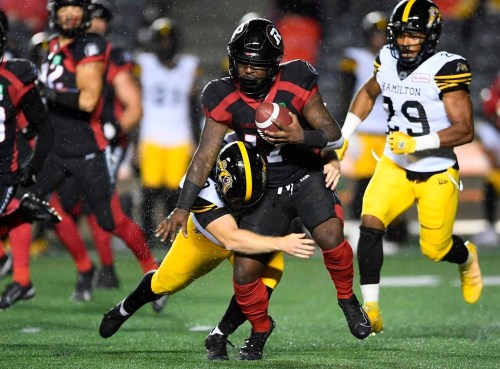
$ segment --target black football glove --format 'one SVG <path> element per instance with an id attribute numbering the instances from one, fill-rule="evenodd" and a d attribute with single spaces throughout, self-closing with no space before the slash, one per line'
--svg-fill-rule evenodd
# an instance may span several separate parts
<path id="1" fill-rule="evenodd" d="M 26 165 L 22 167 L 21 166 L 17 180 L 18 183 L 23 187 L 28 187 L 36 183 L 36 177 L 35 172 L 33 169 L 30 165 Z"/>

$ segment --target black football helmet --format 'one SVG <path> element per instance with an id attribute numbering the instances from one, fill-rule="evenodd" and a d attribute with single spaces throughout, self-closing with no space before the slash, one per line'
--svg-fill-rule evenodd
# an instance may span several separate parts
<path id="1" fill-rule="evenodd" d="M 112 3 L 108 0 L 91 0 L 92 7 L 91 8 L 91 18 L 101 18 L 105 20 L 105 21 L 109 23 L 113 18 L 114 14 L 114 8 Z"/>
<path id="2" fill-rule="evenodd" d="M 221 198 L 231 209 L 236 210 L 246 208 L 255 205 L 263 196 L 267 183 L 267 164 L 263 156 L 257 153 L 256 149 L 246 146 L 242 141 L 235 141 L 224 146 L 217 158 L 215 172 L 215 180 L 217 192 Z"/>
<path id="3" fill-rule="evenodd" d="M 387 32 L 388 21 L 387 16 L 383 12 L 379 11 L 374 11 L 369 13 L 364 16 L 362 22 L 363 32 L 366 38 L 370 37 L 373 33 L 380 32 Z"/>
<path id="4" fill-rule="evenodd" d="M 403 0 L 397 4 L 391 15 L 388 27 L 388 41 L 390 45 L 392 54 L 403 67 L 414 67 L 418 65 L 430 55 L 434 53 L 435 48 L 438 43 L 442 28 L 442 13 L 436 4 L 429 0 Z M 415 58 L 405 59 L 400 57 L 400 51 L 397 42 L 398 35 L 404 32 L 416 32 L 424 34 L 425 38 L 420 52 Z"/>
<path id="5" fill-rule="evenodd" d="M 159 59 L 163 61 L 171 61 L 176 56 L 179 45 L 179 33 L 177 25 L 173 19 L 165 17 L 163 17 L 154 21 L 149 28 L 150 38 L 148 47 L 155 53 L 156 53 Z"/>
<path id="6" fill-rule="evenodd" d="M 279 71 L 279 65 L 282 59 L 284 49 L 282 36 L 272 22 L 263 18 L 253 18 L 239 25 L 234 32 L 227 47 L 227 51 L 229 59 L 229 73 L 232 80 L 236 87 L 247 95 L 256 98 L 261 98 L 267 94 Z M 267 69 L 266 77 L 259 79 L 239 76 L 236 63 L 247 64 L 258 67 L 263 67 Z"/>
<path id="7" fill-rule="evenodd" d="M 49 15 L 50 27 L 55 31 L 67 37 L 73 38 L 78 34 L 83 33 L 90 25 L 91 0 L 48 0 L 47 8 Z M 59 24 L 59 20 L 57 14 L 58 9 L 65 6 L 75 6 L 82 7 L 83 11 L 83 17 L 81 23 L 77 27 L 70 29 L 65 29 Z"/>

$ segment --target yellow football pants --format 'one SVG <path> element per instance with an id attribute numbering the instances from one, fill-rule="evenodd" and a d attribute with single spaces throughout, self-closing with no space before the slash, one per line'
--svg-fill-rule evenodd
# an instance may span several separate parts
<path id="1" fill-rule="evenodd" d="M 173 294 L 183 289 L 197 279 L 208 273 L 217 267 L 220 263 L 226 259 L 232 259 L 233 253 L 214 243 L 197 231 L 190 214 L 188 221 L 188 238 L 184 238 L 181 232 L 178 233 L 169 251 L 163 260 L 159 268 L 152 277 L 151 286 L 153 292 L 160 295 L 169 294 Z M 263 282 L 270 288 L 275 289 L 281 279 L 284 268 L 284 257 L 282 252 L 275 252 L 269 262 L 262 278 Z"/>
<path id="2" fill-rule="evenodd" d="M 452 245 L 452 232 L 458 205 L 458 184 L 460 180 L 458 170 L 450 168 L 445 172 L 433 175 L 428 180 L 421 182 L 407 180 L 406 171 L 384 156 L 378 163 L 374 174 L 366 190 L 363 201 L 362 215 L 372 215 L 379 219 L 386 227 L 397 217 L 403 213 L 416 203 L 420 228 L 420 245 L 422 253 L 431 260 L 440 261 L 449 251 Z"/>
<path id="3" fill-rule="evenodd" d="M 189 143 L 174 147 L 164 147 L 145 142 L 140 145 L 139 152 L 139 161 L 141 173 L 141 183 L 143 187 L 152 188 L 165 188 L 173 190 L 177 190 L 179 184 L 188 167 L 192 152 L 192 145 Z"/>

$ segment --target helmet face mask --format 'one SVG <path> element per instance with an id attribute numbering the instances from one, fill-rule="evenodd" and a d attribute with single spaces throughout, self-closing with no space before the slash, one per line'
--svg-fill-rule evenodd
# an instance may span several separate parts
<path id="1" fill-rule="evenodd" d="M 395 8 L 391 16 L 388 28 L 388 41 L 390 45 L 392 54 L 403 67 L 416 67 L 433 53 L 438 43 L 442 28 L 442 15 L 438 7 L 432 1 L 426 0 L 412 1 L 414 0 L 402 0 Z M 424 37 L 421 46 L 420 52 L 414 57 L 403 57 L 402 54 L 408 54 L 407 50 L 401 48 L 397 41 L 398 37 L 404 34 L 411 34 L 409 35 L 422 34 Z"/>
<path id="2" fill-rule="evenodd" d="M 219 196 L 224 202 L 229 207 L 233 210 L 241 210 L 255 205 L 263 196 L 267 183 L 267 164 L 262 155 L 258 154 L 254 148 L 250 148 L 240 141 L 236 141 L 226 145 L 220 152 L 216 162 L 215 175 L 216 190 Z"/>
<path id="3" fill-rule="evenodd" d="M 90 26 L 90 9 L 91 7 L 90 0 L 49 0 L 47 4 L 47 8 L 49 15 L 50 25 L 53 30 L 66 37 L 72 38 L 81 33 L 84 33 L 86 29 Z M 69 29 L 65 29 L 61 23 L 58 14 L 59 9 L 66 6 L 74 6 L 81 7 L 83 11 L 82 19 L 78 25 L 74 27 Z"/>
<path id="4" fill-rule="evenodd" d="M 283 43 L 282 36 L 271 21 L 261 18 L 255 18 L 239 25 L 234 32 L 228 45 L 227 49 L 229 60 L 229 73 L 233 82 L 238 89 L 247 95 L 256 98 L 263 98 L 268 92 L 279 71 L 279 65 L 283 56 Z M 238 69 L 238 63 L 244 65 L 249 65 L 254 67 L 266 69 L 266 76 L 262 78 L 254 78 L 247 76 L 240 76 Z"/>

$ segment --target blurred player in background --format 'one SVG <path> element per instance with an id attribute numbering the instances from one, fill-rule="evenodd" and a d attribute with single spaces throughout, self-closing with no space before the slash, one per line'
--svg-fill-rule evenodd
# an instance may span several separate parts
<path id="1" fill-rule="evenodd" d="M 46 203 L 41 201 L 32 194 L 27 193 L 19 200 L 15 197 L 18 186 L 25 188 L 36 182 L 38 174 L 47 155 L 52 147 L 54 139 L 54 130 L 35 84 L 37 78 L 36 67 L 28 61 L 23 59 L 4 60 L 4 48 L 7 42 L 7 33 L 4 29 L 7 25 L 4 18 L 0 25 L 0 111 L 2 118 L 0 122 L 0 237 L 8 235 L 12 238 L 13 272 L 12 283 L 8 284 L 6 288 L 0 297 L 0 309 L 8 308 L 17 301 L 29 299 L 35 296 L 35 289 L 30 279 L 29 256 L 29 246 L 31 238 L 31 228 L 29 223 L 35 220 L 40 220 L 55 223 L 60 220 L 58 214 Z M 21 130 L 18 125 L 18 119 L 21 114 L 29 123 L 32 137 L 37 137 L 32 154 L 20 165 L 18 161 L 19 152 L 18 141 Z M 8 272 L 8 260 L 2 248 L 2 255 L 0 255 L 1 278 Z"/>
<path id="2" fill-rule="evenodd" d="M 488 124 L 482 124 L 477 127 L 477 134 L 488 159 L 490 163 L 491 168 L 485 180 L 484 188 L 483 211 L 486 217 L 487 225 L 486 229 L 473 237 L 473 241 L 481 246 L 500 246 L 500 236 L 495 227 L 497 219 L 497 200 L 500 193 L 500 71 L 490 88 L 483 91 L 483 111 L 485 116 L 488 120 Z"/>
<path id="3" fill-rule="evenodd" d="M 137 55 L 137 61 L 141 71 L 140 79 L 143 93 L 143 103 L 144 115 L 140 125 L 139 150 L 139 161 L 143 200 L 141 212 L 143 227 L 149 239 L 153 238 L 156 224 L 154 220 L 154 208 L 160 199 L 165 208 L 164 213 L 168 214 L 174 208 L 177 201 L 177 191 L 179 183 L 189 163 L 195 142 L 199 135 L 199 124 L 197 94 L 197 79 L 200 71 L 198 57 L 191 55 L 178 53 L 180 40 L 179 27 L 173 19 L 161 18 L 153 22 L 149 28 L 150 36 L 147 46 L 147 52 Z"/>

